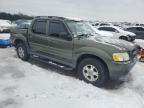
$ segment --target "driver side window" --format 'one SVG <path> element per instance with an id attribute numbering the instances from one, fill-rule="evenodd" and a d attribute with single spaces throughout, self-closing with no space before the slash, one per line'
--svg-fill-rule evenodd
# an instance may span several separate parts
<path id="1" fill-rule="evenodd" d="M 63 34 L 67 35 L 65 34 L 69 34 L 68 33 L 64 25 L 62 24 L 64 23 L 58 22 L 50 22 L 49 25 L 49 36 L 59 38 L 61 38 L 61 35 Z"/>

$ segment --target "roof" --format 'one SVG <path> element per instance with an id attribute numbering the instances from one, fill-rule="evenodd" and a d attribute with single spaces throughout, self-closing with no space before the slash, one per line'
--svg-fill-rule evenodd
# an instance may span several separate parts
<path id="1" fill-rule="evenodd" d="M 59 19 L 64 20 L 65 18 L 64 17 L 54 16 L 38 16 L 34 18 L 38 18 L 49 19 Z"/>
<path id="2" fill-rule="evenodd" d="M 70 20 L 79 21 L 83 21 L 81 19 L 72 17 L 65 17 L 53 16 L 38 16 L 34 18 L 39 19 L 51 19 L 64 20 Z"/>

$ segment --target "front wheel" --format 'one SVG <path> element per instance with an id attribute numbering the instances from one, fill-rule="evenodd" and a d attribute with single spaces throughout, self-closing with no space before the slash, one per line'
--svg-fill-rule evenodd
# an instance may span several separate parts
<path id="1" fill-rule="evenodd" d="M 28 54 L 26 46 L 23 44 L 21 43 L 17 45 L 16 48 L 17 54 L 19 58 L 25 61 L 27 61 L 29 58 L 29 54 Z"/>
<path id="2" fill-rule="evenodd" d="M 93 58 L 87 58 L 83 60 L 80 62 L 80 63 L 78 67 L 78 71 L 79 77 L 80 79 L 86 81 L 84 82 L 90 83 L 94 85 L 99 87 L 103 86 L 106 81 L 108 78 L 108 71 L 106 67 L 103 62 L 102 63 L 99 59 Z"/>

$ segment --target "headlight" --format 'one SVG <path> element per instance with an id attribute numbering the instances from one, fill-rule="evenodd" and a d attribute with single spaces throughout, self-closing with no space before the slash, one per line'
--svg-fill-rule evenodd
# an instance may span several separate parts
<path id="1" fill-rule="evenodd" d="M 129 61 L 130 59 L 129 54 L 126 52 L 122 53 L 114 53 L 113 56 L 113 60 L 117 62 L 125 61 Z"/>

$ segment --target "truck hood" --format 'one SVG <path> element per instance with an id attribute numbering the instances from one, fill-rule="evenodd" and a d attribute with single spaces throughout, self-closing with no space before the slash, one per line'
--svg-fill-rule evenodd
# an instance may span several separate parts
<path id="1" fill-rule="evenodd" d="M 130 51 L 134 49 L 135 47 L 135 45 L 134 44 L 127 41 L 122 40 L 108 37 L 94 37 L 94 40 L 100 42 L 104 44 L 108 44 L 113 46 L 121 50 L 125 50 Z"/>

